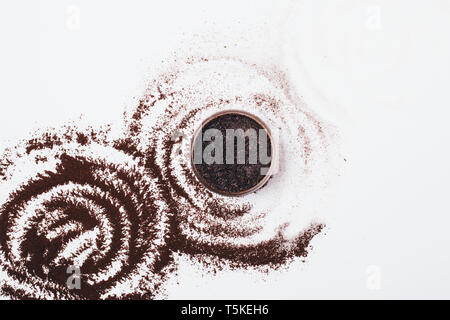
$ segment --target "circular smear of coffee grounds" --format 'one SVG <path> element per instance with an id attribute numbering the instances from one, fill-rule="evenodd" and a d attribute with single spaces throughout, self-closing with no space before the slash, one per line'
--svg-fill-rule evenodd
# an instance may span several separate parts
<path id="1" fill-rule="evenodd" d="M 147 161 L 166 187 L 166 200 L 173 213 L 171 248 L 175 251 L 188 254 L 202 261 L 208 257 L 216 256 L 219 269 L 222 262 L 239 267 L 280 267 L 288 262 L 307 255 L 310 242 L 324 227 L 324 220 L 316 215 L 330 177 L 336 176 L 334 141 L 336 137 L 334 127 L 309 110 L 293 91 L 284 73 L 275 68 L 262 68 L 236 59 L 224 58 L 213 59 L 191 58 L 184 62 L 168 63 L 168 71 L 155 77 L 136 107 L 126 112 L 128 135 L 138 150 L 147 156 Z M 191 165 L 191 143 L 196 131 L 206 120 L 217 113 L 237 110 L 254 115 L 270 128 L 273 146 L 278 150 L 278 156 L 272 159 L 273 173 L 269 181 L 261 188 L 253 192 L 237 197 L 226 196 L 212 191 L 199 181 Z"/>
<path id="2" fill-rule="evenodd" d="M 154 179 L 134 150 L 125 141 L 112 141 L 108 136 L 108 127 L 96 130 L 89 127 L 79 129 L 73 124 L 39 133 L 6 151 L 0 159 L 1 196 L 0 219 L 0 254 L 1 268 L 7 274 L 1 285 L 1 291 L 4 295 L 17 299 L 141 299 L 151 298 L 157 293 L 164 276 L 164 267 L 169 263 L 170 253 L 167 247 L 168 223 L 168 207 L 157 198 L 159 189 Z"/>
<path id="3" fill-rule="evenodd" d="M 271 163 L 272 147 L 268 130 L 259 121 L 248 114 L 236 112 L 228 112 L 214 116 L 205 122 L 193 140 L 193 150 L 197 147 L 199 152 L 195 158 L 195 152 L 192 152 L 193 169 L 202 183 L 212 191 L 231 196 L 241 195 L 255 190 L 263 185 L 269 178 L 269 171 Z M 211 146 L 215 147 L 206 156 L 219 156 L 210 163 L 203 155 Z M 206 139 L 208 132 L 215 133 L 213 141 Z M 261 152 L 266 156 L 268 155 L 267 160 L 262 163 Z M 221 146 L 220 151 L 215 149 Z"/>

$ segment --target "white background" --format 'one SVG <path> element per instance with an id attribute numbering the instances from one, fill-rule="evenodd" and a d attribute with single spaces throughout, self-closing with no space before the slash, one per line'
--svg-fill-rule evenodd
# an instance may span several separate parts
<path id="1" fill-rule="evenodd" d="M 411 0 L 229 1 L 31 1 L 3 1 L 0 5 L 0 80 L 0 135 L 4 140 L 20 137 L 34 127 L 76 118 L 82 113 L 91 122 L 107 122 L 120 120 L 124 108 L 131 106 L 142 91 L 150 66 L 172 51 L 187 47 L 210 48 L 224 54 L 249 56 L 252 60 L 275 61 L 287 69 L 299 92 L 314 110 L 336 124 L 342 133 L 344 155 L 348 160 L 336 191 L 330 201 L 328 234 L 314 240 L 314 250 L 305 264 L 295 265 L 287 271 L 262 276 L 244 272 L 229 272 L 211 276 L 189 263 L 181 263 L 178 277 L 170 281 L 167 288 L 169 298 L 419 298 L 450 298 L 450 206 L 449 202 L 450 158 L 449 144 L 450 94 L 450 0 Z"/>

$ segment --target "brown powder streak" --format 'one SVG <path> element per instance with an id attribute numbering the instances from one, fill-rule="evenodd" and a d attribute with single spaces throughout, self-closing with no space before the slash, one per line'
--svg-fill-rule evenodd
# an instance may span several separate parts
<path id="1" fill-rule="evenodd" d="M 248 225 L 242 225 L 242 229 L 230 229 L 231 223 L 240 217 L 244 218 L 252 209 L 251 204 L 240 207 L 226 205 L 220 200 L 216 200 L 214 195 L 200 183 L 190 167 L 182 163 L 180 167 L 184 179 L 198 194 L 211 199 L 205 202 L 206 206 L 200 207 L 195 204 L 194 200 L 173 172 L 173 158 L 175 149 L 179 141 L 172 141 L 172 132 L 168 132 L 165 128 L 171 128 L 176 120 L 176 128 L 182 132 L 190 125 L 199 112 L 205 110 L 214 105 L 228 105 L 232 99 L 219 99 L 201 107 L 183 103 L 184 89 L 179 92 L 174 92 L 170 85 L 178 78 L 179 71 L 174 71 L 173 74 L 163 74 L 161 78 L 154 81 L 156 90 L 149 89 L 148 92 L 158 92 L 160 98 L 164 94 L 164 99 L 172 99 L 169 103 L 169 107 L 161 116 L 160 121 L 153 130 L 153 136 L 147 150 L 141 148 L 139 152 L 146 154 L 146 166 L 151 168 L 165 189 L 162 193 L 172 212 L 171 225 L 171 250 L 184 253 L 202 260 L 204 256 L 210 255 L 233 262 L 238 266 L 282 265 L 289 259 L 306 256 L 309 244 L 313 237 L 322 231 L 323 225 L 312 225 L 293 241 L 286 240 L 281 235 L 255 245 L 239 245 L 233 244 L 233 238 L 243 238 L 254 235 L 260 231 L 261 227 L 257 225 L 257 220 L 249 220 Z M 140 135 L 145 129 L 141 122 L 145 116 L 150 118 L 152 109 L 158 101 L 157 95 L 151 95 L 140 100 L 147 104 L 141 102 L 135 111 L 129 124 L 130 132 L 136 145 L 139 143 Z M 251 97 L 255 103 L 275 117 L 284 116 L 279 112 L 281 102 L 263 93 L 258 93 Z M 212 237 L 228 237 L 230 244 L 215 243 L 198 237 L 193 237 L 192 232 Z M 305 144 L 305 154 L 307 159 L 311 152 L 308 135 L 304 131 L 299 133 Z M 160 167 L 156 161 L 156 153 L 162 157 L 162 163 Z M 164 92 L 158 83 L 165 83 L 168 93 Z M 209 61 L 202 59 L 192 59 L 191 63 Z M 196 226 L 201 221 L 206 222 L 206 226 Z M 243 101 L 242 97 L 236 96 L 235 101 Z M 161 145 L 161 150 L 154 149 L 157 144 Z M 193 222 L 187 222 L 192 214 Z"/>
<path id="2" fill-rule="evenodd" d="M 60 163 L 56 167 L 55 171 L 44 171 L 10 194 L 8 201 L 0 207 L 0 251 L 9 262 L 1 261 L 11 279 L 34 286 L 34 291 L 28 292 L 17 290 L 9 286 L 7 282 L 2 284 L 1 289 L 3 293 L 14 298 L 37 298 L 36 293 L 41 290 L 50 297 L 64 296 L 73 299 L 97 299 L 120 282 L 128 279 L 144 262 L 144 255 L 154 254 L 154 265 L 147 266 L 149 273 L 160 273 L 171 261 L 171 254 L 166 245 L 153 247 L 151 240 L 158 236 L 158 231 L 155 227 L 160 218 L 156 214 L 153 196 L 148 196 L 156 190 L 145 183 L 142 176 L 132 167 L 121 168 L 117 165 L 85 158 L 81 155 L 74 157 L 67 155 L 63 148 L 58 154 Z M 17 261 L 12 258 L 9 244 L 12 240 L 10 231 L 21 213 L 31 200 L 48 193 L 58 186 L 66 186 L 70 182 L 75 186 L 70 189 L 71 196 L 89 201 L 103 210 L 109 222 L 111 245 L 105 248 L 101 242 L 99 248 L 104 248 L 99 258 L 88 257 L 80 267 L 82 276 L 89 277 L 103 270 L 107 271 L 112 261 L 119 259 L 123 261 L 122 267 L 110 276 L 91 285 L 83 283 L 81 289 L 70 292 L 65 287 L 67 276 L 66 269 L 70 264 L 54 265 L 52 261 L 57 257 L 66 243 L 77 240 L 80 231 L 67 231 L 50 240 L 38 232 L 37 226 L 43 223 L 47 212 L 61 212 L 59 220 L 43 227 L 49 232 L 56 227 L 63 226 L 70 221 L 81 223 L 84 232 L 91 230 L 99 223 L 89 212 L 89 208 L 69 198 L 65 198 L 66 194 L 56 194 L 42 203 L 44 211 L 36 212 L 37 216 L 28 220 L 30 227 L 20 240 L 20 252 L 26 273 L 20 268 L 16 270 Z M 45 134 L 43 139 L 46 143 L 40 143 L 38 138 L 31 140 L 23 153 L 28 156 L 32 151 L 57 148 L 62 145 L 60 136 Z M 80 133 L 66 132 L 64 138 L 70 137 L 70 141 L 76 141 L 81 146 L 87 146 L 92 142 L 88 136 Z M 127 143 L 117 141 L 110 145 L 116 145 L 137 159 L 139 155 L 131 148 L 127 148 Z M 104 241 L 106 236 L 103 230 L 96 243 Z M 77 186 L 88 186 L 92 189 L 77 191 Z M 117 204 L 124 209 L 126 216 L 118 210 Z M 145 297 L 149 297 L 156 292 L 146 291 Z M 104 179 L 112 173 L 113 180 Z M 161 241 L 166 243 L 167 233 Z M 126 260 L 122 258 L 126 249 Z M 55 139 L 55 144 L 47 138 Z M 138 298 L 137 294 L 133 293 L 133 298 Z M 53 285 L 46 286 L 46 282 Z M 88 248 L 79 247 L 83 250 Z"/>

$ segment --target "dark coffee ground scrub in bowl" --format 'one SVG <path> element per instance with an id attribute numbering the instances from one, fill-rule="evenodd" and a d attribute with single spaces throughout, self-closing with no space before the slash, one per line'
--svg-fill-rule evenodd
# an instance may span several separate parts
<path id="1" fill-rule="evenodd" d="M 262 187 L 270 178 L 274 148 L 272 144 L 272 138 L 269 129 L 260 119 L 253 115 L 245 112 L 232 110 L 217 113 L 205 120 L 200 128 L 196 130 L 192 142 L 191 157 L 192 167 L 198 179 L 211 191 L 228 196 L 239 196 L 253 192 Z"/>

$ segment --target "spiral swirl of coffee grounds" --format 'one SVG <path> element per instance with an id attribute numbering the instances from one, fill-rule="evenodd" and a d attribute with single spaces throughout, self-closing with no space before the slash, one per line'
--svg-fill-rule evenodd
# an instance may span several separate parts
<path id="1" fill-rule="evenodd" d="M 82 129 L 72 124 L 56 129 L 45 130 L 7 150 L 1 158 L 0 176 L 1 180 L 0 235 L 0 255 L 1 269 L 6 275 L 1 284 L 1 293 L 14 299 L 148 299 L 157 294 L 164 276 L 164 267 L 169 263 L 170 253 L 167 248 L 168 210 L 166 204 L 158 199 L 159 189 L 151 173 L 143 165 L 142 161 L 125 143 L 109 138 L 110 130 L 106 127 L 99 129 L 88 127 Z"/>
<path id="2" fill-rule="evenodd" d="M 137 106 L 126 113 L 128 135 L 137 147 L 155 167 L 155 171 L 167 187 L 167 201 L 174 212 L 173 218 L 176 231 L 172 238 L 171 246 L 173 250 L 183 252 L 201 259 L 210 255 L 239 266 L 279 266 L 299 257 L 306 257 L 311 240 L 324 228 L 324 222 L 316 214 L 316 210 L 329 177 L 335 175 L 333 141 L 336 137 L 334 127 L 309 110 L 306 105 L 291 95 L 291 88 L 282 72 L 257 67 L 236 59 L 222 58 L 215 59 L 191 58 L 185 63 L 178 62 L 171 65 L 167 72 L 155 77 Z M 258 118 L 269 127 L 279 152 L 278 169 L 264 187 L 252 193 L 237 197 L 229 197 L 210 191 L 198 180 L 193 171 L 190 157 L 192 137 L 205 120 L 216 114 L 228 110 L 241 110 Z"/>

